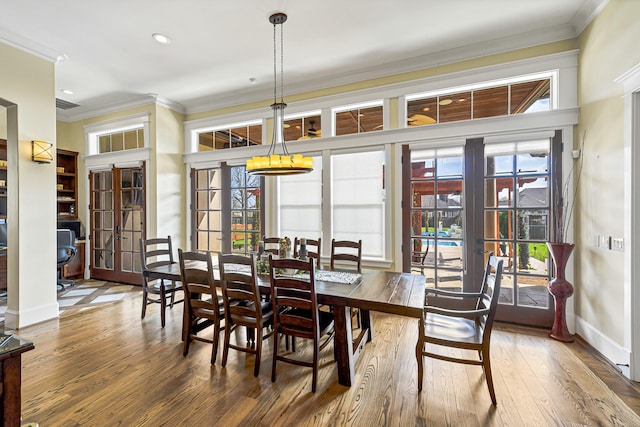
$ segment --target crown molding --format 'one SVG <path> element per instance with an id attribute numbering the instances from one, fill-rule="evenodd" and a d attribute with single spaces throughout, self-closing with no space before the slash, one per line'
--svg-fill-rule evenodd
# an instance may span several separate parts
<path id="1" fill-rule="evenodd" d="M 482 57 L 574 38 L 578 35 L 571 24 L 558 27 L 526 33 L 510 37 L 492 40 L 426 54 L 403 60 L 390 62 L 379 66 L 363 68 L 358 70 L 346 70 L 339 73 L 327 74 L 302 82 L 288 82 L 287 91 L 289 96 L 344 85 L 411 72 Z M 269 88 L 263 90 L 248 92 L 243 94 L 236 91 L 217 95 L 214 100 L 209 97 L 204 102 L 185 102 L 186 114 L 193 114 L 223 108 L 261 101 L 269 98 Z"/>
<path id="2" fill-rule="evenodd" d="M 56 63 L 68 59 L 68 57 L 65 53 L 25 38 L 4 29 L 0 29 L 0 42 L 8 45 L 51 62 Z"/>
<path id="3" fill-rule="evenodd" d="M 593 20 L 606 6 L 609 2 L 609 0 L 585 0 L 585 2 L 570 22 L 570 23 L 575 29 L 576 36 L 580 35 Z"/>
<path id="4" fill-rule="evenodd" d="M 129 98 L 125 100 L 107 104 L 94 108 L 83 108 L 82 106 L 69 110 L 57 110 L 57 120 L 65 122 L 72 122 L 126 110 L 151 104 L 162 106 L 183 115 L 185 114 L 185 109 L 183 105 L 179 103 L 155 94 L 146 94 Z M 79 111 L 71 111 L 76 109 Z"/>

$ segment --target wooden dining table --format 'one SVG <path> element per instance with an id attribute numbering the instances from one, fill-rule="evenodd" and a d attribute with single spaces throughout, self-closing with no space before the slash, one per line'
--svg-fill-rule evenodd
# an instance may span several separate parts
<path id="1" fill-rule="evenodd" d="M 374 339 L 374 330 L 370 312 L 374 311 L 421 319 L 423 311 L 425 298 L 425 277 L 421 275 L 379 270 L 364 270 L 354 283 L 335 282 L 330 279 L 324 280 L 322 275 L 316 277 L 316 291 L 319 304 L 333 306 L 335 338 L 334 346 L 338 370 L 338 380 L 341 385 L 351 386 L 355 376 L 355 364 L 366 343 Z M 142 272 L 151 280 L 156 279 L 180 280 L 179 264 L 175 263 L 170 265 L 150 269 Z M 359 308 L 361 315 L 361 326 L 358 336 L 354 337 L 352 331 L 350 308 Z M 268 275 L 258 274 L 258 282 L 261 292 L 267 296 L 270 292 L 270 279 Z M 217 267 L 214 271 L 214 279 L 219 282 L 219 273 Z M 320 268 L 326 270 L 325 266 Z M 202 263 L 203 268 L 207 267 Z"/>

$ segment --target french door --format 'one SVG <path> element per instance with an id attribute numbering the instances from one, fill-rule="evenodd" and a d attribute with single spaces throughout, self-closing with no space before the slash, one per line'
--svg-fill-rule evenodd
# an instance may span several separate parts
<path id="1" fill-rule="evenodd" d="M 144 238 L 145 222 L 145 206 L 144 167 L 119 168 L 115 167 L 111 170 L 91 172 L 89 177 L 90 185 L 90 213 L 91 217 L 90 244 L 90 273 L 92 278 L 131 284 L 140 284 L 141 276 L 139 239 Z"/>
<path id="2" fill-rule="evenodd" d="M 263 180 L 257 176 L 248 175 L 244 166 L 230 166 L 223 163 L 220 167 L 205 169 L 192 169 L 191 175 L 192 185 L 192 240 L 195 250 L 247 254 L 253 251 L 257 251 L 258 243 L 262 238 L 264 227 L 264 220 L 263 209 L 264 203 Z"/>
<path id="3" fill-rule="evenodd" d="M 555 138 L 487 143 L 481 138 L 467 140 L 464 146 L 428 149 L 413 149 L 403 146 L 403 165 L 403 200 L 411 201 L 403 204 L 403 242 L 404 270 L 422 273 L 427 277 L 427 286 L 453 290 L 478 291 L 489 251 L 505 260 L 497 319 L 534 326 L 550 326 L 553 322 L 553 303 L 547 289 L 551 266 L 545 243 L 550 239 L 553 218 L 552 201 L 552 189 L 558 189 L 559 163 L 551 161 L 559 154 L 561 134 L 557 132 Z"/>

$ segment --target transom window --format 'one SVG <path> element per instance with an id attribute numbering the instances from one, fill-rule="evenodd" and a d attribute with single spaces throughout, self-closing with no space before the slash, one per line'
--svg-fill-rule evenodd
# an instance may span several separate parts
<path id="1" fill-rule="evenodd" d="M 322 125 L 320 112 L 311 112 L 299 117 L 287 119 L 284 122 L 284 138 L 287 142 L 292 141 L 318 138 L 322 137 Z"/>
<path id="2" fill-rule="evenodd" d="M 335 119 L 335 136 L 354 134 L 383 130 L 383 103 L 381 100 L 368 103 L 337 108 L 333 110 Z"/>
<path id="3" fill-rule="evenodd" d="M 109 153 L 118 153 L 130 151 L 124 156 L 128 156 L 129 160 L 142 160 L 146 157 L 143 153 L 143 149 L 149 147 L 149 127 L 150 115 L 147 113 L 137 115 L 88 125 L 84 126 L 85 134 L 87 145 L 87 154 L 91 156 L 101 154 L 109 156 Z M 122 158 L 122 155 L 114 154 L 117 157 Z M 103 159 L 105 156 L 97 156 Z"/>
<path id="4" fill-rule="evenodd" d="M 489 83 L 477 84 L 470 86 L 446 89 L 428 93 L 407 96 L 407 127 L 420 126 L 433 124 L 500 116 L 528 113 L 538 111 L 547 111 L 551 109 L 551 75 L 523 81 L 520 79 L 502 84 Z"/>
<path id="5" fill-rule="evenodd" d="M 134 129 L 104 134 L 98 136 L 98 153 L 107 153 L 135 149 L 144 147 L 144 131 L 142 127 L 137 129 Z"/>
<path id="6" fill-rule="evenodd" d="M 198 132 L 198 151 L 208 151 L 256 145 L 262 145 L 262 124 L 257 122 L 213 130 Z"/>

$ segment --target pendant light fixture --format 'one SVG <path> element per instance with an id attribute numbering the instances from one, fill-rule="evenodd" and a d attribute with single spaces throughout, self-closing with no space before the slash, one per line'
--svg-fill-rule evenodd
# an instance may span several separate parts
<path id="1" fill-rule="evenodd" d="M 266 156 L 256 156 L 246 161 L 246 169 L 248 174 L 255 175 L 266 176 L 300 174 L 312 171 L 313 167 L 311 157 L 305 157 L 301 154 L 289 155 L 284 138 L 284 110 L 286 107 L 283 97 L 283 38 L 282 25 L 287 19 L 286 13 L 275 13 L 269 17 L 269 22 L 273 23 L 274 57 L 274 102 L 271 107 L 273 111 L 273 135 L 270 148 Z M 277 99 L 277 61 L 276 28 L 280 24 L 280 100 Z M 276 150 L 280 144 L 282 154 L 277 154 Z"/>

